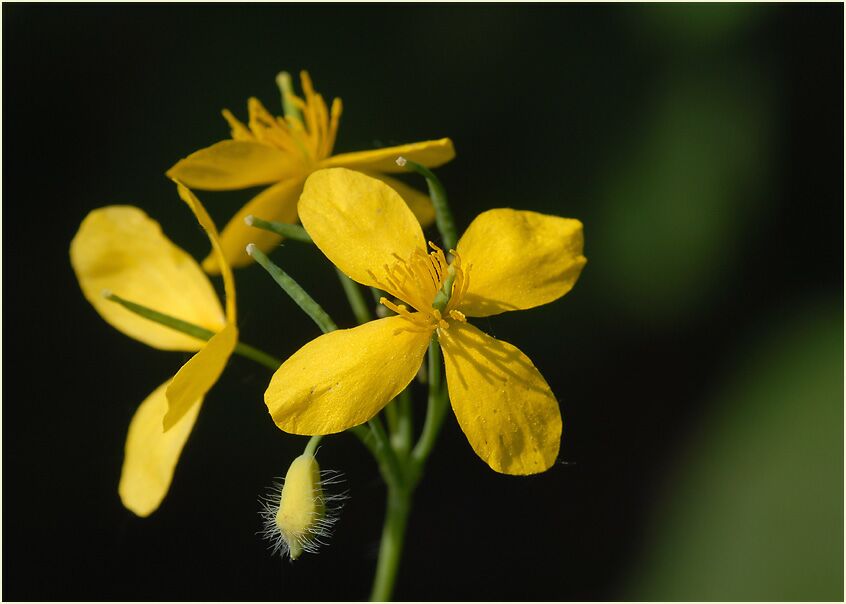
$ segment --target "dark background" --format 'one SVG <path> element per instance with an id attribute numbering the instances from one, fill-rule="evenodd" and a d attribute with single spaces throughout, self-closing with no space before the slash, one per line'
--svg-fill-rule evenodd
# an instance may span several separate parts
<path id="1" fill-rule="evenodd" d="M 227 107 L 243 118 L 251 94 L 279 113 L 275 73 L 307 68 L 323 96 L 344 98 L 337 152 L 451 136 L 458 158 L 440 170 L 461 230 L 483 209 L 507 206 L 579 218 L 585 223 L 587 266 L 573 292 L 552 305 L 475 322 L 485 331 L 521 347 L 541 370 L 560 401 L 565 429 L 558 466 L 531 479 L 499 476 L 477 459 L 450 415 L 417 495 L 395 596 L 399 599 L 550 600 L 641 599 L 843 599 L 843 5 L 310 5 L 3 5 L 3 598 L 14 600 L 322 600 L 367 598 L 376 555 L 385 496 L 376 469 L 354 437 L 327 438 L 319 454 L 322 467 L 345 472 L 351 494 L 329 548 L 291 564 L 269 556 L 259 536 L 258 497 L 306 443 L 275 429 L 261 400 L 269 372 L 236 357 L 208 398 L 161 509 L 145 520 L 123 509 L 116 492 L 126 428 L 137 405 L 188 358 L 146 347 L 107 326 L 82 297 L 68 262 L 68 244 L 87 211 L 108 204 L 139 204 L 180 245 L 201 259 L 209 244 L 163 174 L 178 158 L 229 135 L 219 109 Z M 255 265 L 236 274 L 243 339 L 284 358 L 317 334 L 316 328 Z M 344 326 L 353 322 L 331 268 L 307 249 L 292 242 L 273 254 Z M 198 194 L 221 226 L 252 193 Z"/>

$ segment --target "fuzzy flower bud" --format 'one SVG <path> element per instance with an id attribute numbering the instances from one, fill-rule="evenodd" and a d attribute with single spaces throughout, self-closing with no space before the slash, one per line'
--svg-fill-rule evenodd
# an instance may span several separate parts
<path id="1" fill-rule="evenodd" d="M 323 486 L 340 482 L 336 474 L 322 476 L 318 463 L 313 455 L 307 452 L 294 459 L 288 470 L 283 483 L 275 488 L 268 500 L 264 501 L 261 514 L 264 519 L 264 536 L 270 540 L 273 552 L 281 551 L 282 555 L 286 554 L 294 561 L 304 552 L 315 553 L 324 542 L 320 538 L 330 537 L 332 527 L 336 521 L 339 508 L 326 505 L 344 499 L 345 495 L 325 496 Z"/>

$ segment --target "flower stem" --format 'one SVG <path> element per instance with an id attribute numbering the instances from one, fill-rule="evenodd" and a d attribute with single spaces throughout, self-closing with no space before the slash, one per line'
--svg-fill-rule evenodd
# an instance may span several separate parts
<path id="1" fill-rule="evenodd" d="M 275 372 L 281 364 L 280 360 L 254 347 L 241 342 L 236 345 L 234 351 L 236 354 L 254 361 Z"/>
<path id="2" fill-rule="evenodd" d="M 412 456 L 417 476 L 421 471 L 423 465 L 430 454 L 441 428 L 446 414 L 448 397 L 445 390 L 441 385 L 441 353 L 437 335 L 433 335 L 429 348 L 428 360 L 429 390 L 426 417 L 420 438 L 414 449 Z"/>
<path id="3" fill-rule="evenodd" d="M 387 601 L 391 599 L 402 554 L 405 535 L 411 504 L 411 492 L 404 487 L 388 485 L 388 491 L 386 511 L 375 578 L 371 594 L 371 601 Z"/>
<path id="4" fill-rule="evenodd" d="M 244 218 L 244 222 L 249 226 L 269 231 L 289 239 L 307 243 L 313 243 L 313 241 L 303 227 L 293 224 L 267 221 L 257 217 L 250 215 Z"/>
<path id="5" fill-rule="evenodd" d="M 140 316 L 195 338 L 206 341 L 215 335 L 215 332 L 155 310 L 125 299 L 110 292 L 104 292 L 104 297 L 109 300 L 118 304 Z M 234 349 L 235 353 L 259 363 L 273 371 L 277 370 L 281 364 L 280 360 L 252 346 L 239 342 Z"/>
<path id="6" fill-rule="evenodd" d="M 323 309 L 301 286 L 282 269 L 273 262 L 253 244 L 249 244 L 246 251 L 269 273 L 274 280 L 317 325 L 325 334 L 338 328 L 336 324 Z"/>
<path id="7" fill-rule="evenodd" d="M 322 438 L 322 435 L 315 435 L 310 438 L 305 448 L 304 453 L 310 456 L 314 457 L 317 447 L 319 443 Z"/>
<path id="8" fill-rule="evenodd" d="M 372 316 L 360 288 L 357 283 L 344 274 L 341 270 L 336 268 L 339 279 L 358 323 L 363 324 L 371 320 Z"/>
<path id="9" fill-rule="evenodd" d="M 389 487 L 394 486 L 398 487 L 403 485 L 404 481 L 404 472 L 396 453 L 386 433 L 380 417 L 377 415 L 367 422 L 375 439 L 376 445 L 377 458 L 380 463 L 380 469 L 386 483 Z"/>
<path id="10" fill-rule="evenodd" d="M 436 223 L 444 244 L 447 250 L 454 249 L 457 243 L 457 234 L 455 224 L 449 207 L 445 190 L 442 184 L 435 174 L 426 167 L 416 162 L 409 160 L 405 160 L 405 165 L 424 177 L 427 181 L 430 197 L 436 213 Z"/>
<path id="11" fill-rule="evenodd" d="M 441 359 L 440 348 L 437 336 L 433 336 L 429 348 L 428 362 L 429 392 L 427 415 L 420 439 L 414 449 L 411 458 L 406 457 L 404 463 L 400 464 L 401 481 L 395 482 L 386 479 L 388 489 L 386 514 L 376 571 L 371 596 L 371 601 L 385 601 L 391 598 L 398 571 L 413 494 L 422 472 L 423 465 L 431 452 L 444 419 L 447 398 L 441 383 Z M 410 401 L 407 389 L 396 401 L 399 405 L 401 420 L 406 413 L 410 423 L 411 415 Z M 406 453 L 410 444 L 412 426 L 408 423 Z M 402 450 L 401 438 L 397 449 Z"/>
<path id="12" fill-rule="evenodd" d="M 396 448 L 401 455 L 407 456 L 411 448 L 413 436 L 413 413 L 411 397 L 409 388 L 408 387 L 399 394 L 394 403 L 390 404 L 396 406 L 398 416 L 396 434 Z"/>

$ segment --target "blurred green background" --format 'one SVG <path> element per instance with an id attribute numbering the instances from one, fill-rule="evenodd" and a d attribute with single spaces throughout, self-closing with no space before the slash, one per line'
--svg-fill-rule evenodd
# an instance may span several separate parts
<path id="1" fill-rule="evenodd" d="M 353 437 L 326 440 L 321 465 L 346 473 L 351 496 L 329 548 L 292 565 L 269 557 L 260 538 L 257 498 L 305 444 L 276 430 L 261 400 L 269 375 L 261 368 L 236 358 L 209 397 L 180 463 L 170 495 L 155 515 L 142 521 L 122 508 L 116 492 L 126 427 L 137 405 L 187 358 L 146 348 L 109 328 L 83 300 L 68 262 L 68 244 L 88 210 L 113 203 L 140 205 L 183 247 L 200 259 L 209 244 L 163 174 L 176 160 L 229 134 L 219 109 L 244 117 L 249 95 L 279 110 L 274 74 L 307 68 L 323 96 L 344 98 L 338 152 L 451 136 L 459 155 L 440 171 L 461 230 L 483 209 L 507 206 L 578 218 L 585 224 L 587 266 L 573 292 L 551 306 L 476 321 L 478 327 L 521 348 L 537 365 L 560 400 L 565 425 L 559 464 L 543 475 L 521 479 L 496 475 L 475 457 L 451 415 L 418 493 L 395 597 L 424 600 L 843 600 L 843 5 L 45 5 L 3 4 L 4 345 L 3 464 L 3 598 L 15 600 L 297 600 L 366 598 L 372 576 L 383 510 L 383 492 L 375 469 Z M 317 334 L 315 328 L 257 266 L 236 273 L 243 339 L 284 358 Z M 272 254 L 345 327 L 354 322 L 330 266 L 305 247 L 290 243 Z M 221 225 L 253 192 L 199 194 Z"/>

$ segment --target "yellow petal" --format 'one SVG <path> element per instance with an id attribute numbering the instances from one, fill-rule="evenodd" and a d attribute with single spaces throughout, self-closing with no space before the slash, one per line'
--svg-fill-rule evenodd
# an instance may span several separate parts
<path id="1" fill-rule="evenodd" d="M 293 434 L 311 435 L 336 433 L 368 421 L 408 385 L 419 369 L 429 342 L 430 332 L 406 331 L 412 324 L 398 315 L 373 321 L 351 329 L 330 332 L 308 343 L 287 360 L 275 373 L 265 394 L 265 402 L 274 421 L 280 429 Z"/>
<path id="2" fill-rule="evenodd" d="M 399 194 L 379 180 L 344 168 L 315 171 L 306 181 L 298 208 L 301 222 L 315 243 L 328 258 L 349 277 L 363 284 L 382 288 L 399 297 L 401 292 L 388 286 L 384 267 L 393 265 L 398 257 L 407 260 L 416 249 L 425 250 L 425 240 L 419 223 Z"/>
<path id="3" fill-rule="evenodd" d="M 181 181 L 188 186 L 202 190 L 231 190 L 272 183 L 291 177 L 302 170 L 301 162 L 292 160 L 289 155 L 278 149 L 261 143 L 243 140 L 225 140 L 200 150 L 177 162 L 167 173 L 170 178 Z"/>
<path id="4" fill-rule="evenodd" d="M 171 430 L 191 408 L 195 401 L 205 396 L 219 378 L 237 343 L 238 331 L 235 325 L 229 323 L 225 328 L 210 339 L 203 348 L 190 359 L 177 373 L 167 388 L 166 392 L 169 408 L 164 417 L 163 426 L 165 431 Z"/>
<path id="5" fill-rule="evenodd" d="M 297 223 L 297 202 L 303 186 L 302 179 L 289 179 L 276 184 L 264 190 L 239 210 L 222 231 L 220 240 L 223 252 L 230 266 L 237 268 L 248 265 L 252 260 L 245 250 L 247 244 L 253 243 L 266 254 L 279 244 L 283 238 L 268 231 L 251 227 L 244 223 L 244 217 L 252 215 L 265 220 L 289 223 Z M 215 255 L 211 254 L 203 261 L 203 267 L 209 274 L 218 274 L 219 264 Z"/>
<path id="6" fill-rule="evenodd" d="M 452 406 L 460 426 L 477 455 L 497 472 L 515 475 L 524 475 L 542 472 L 553 465 L 559 450 L 562 425 L 558 404 L 548 385 L 527 356 L 510 344 L 490 337 L 468 323 L 452 322 L 449 329 L 439 331 L 445 363 L 447 383 Z"/>
<path id="7" fill-rule="evenodd" d="M 228 323 L 236 323 L 236 298 L 233 273 L 229 265 L 226 261 L 219 234 L 215 225 L 200 201 L 190 190 L 177 180 L 177 190 L 180 197 L 189 207 L 206 233 L 212 246 L 212 254 L 217 260 L 218 266 L 222 268 L 222 275 L 226 300 L 226 315 Z"/>
<path id="8" fill-rule="evenodd" d="M 573 286 L 586 262 L 583 252 L 583 235 L 581 221 L 526 211 L 507 209 L 493 209 L 480 214 L 471 224 L 457 244 L 457 249 L 464 267 L 472 265 L 469 274 L 469 287 L 459 309 L 469 316 L 488 316 L 511 310 L 532 308 L 552 301 L 566 294 Z"/>
<path id="9" fill-rule="evenodd" d="M 320 163 L 320 167 L 345 167 L 351 169 L 372 172 L 390 173 L 405 172 L 410 169 L 396 165 L 396 158 L 400 156 L 431 168 L 439 166 L 448 162 L 455 157 L 455 153 L 452 141 L 448 138 L 434 140 L 364 151 L 354 152 L 335 155 L 324 160 Z"/>
<path id="10" fill-rule="evenodd" d="M 125 456 L 118 491 L 124 506 L 140 517 L 146 517 L 156 510 L 167 493 L 182 449 L 191 432 L 202 404 L 202 398 L 196 399 L 173 429 L 165 433 L 162 429 L 162 421 L 168 407 L 165 391 L 169 382 L 165 382 L 146 398 L 134 415 L 129 428 L 125 448 Z"/>
<path id="11" fill-rule="evenodd" d="M 220 330 L 225 324 L 223 311 L 212 285 L 194 259 L 164 236 L 158 223 L 151 219 L 140 209 L 130 206 L 109 206 L 92 211 L 83 221 L 71 244 L 70 251 L 71 262 L 85 297 L 106 321 L 121 332 L 156 348 L 168 350 L 199 350 L 205 343 L 141 317 L 102 296 L 103 290 L 109 290 L 123 298 L 214 331 Z"/>
<path id="12" fill-rule="evenodd" d="M 400 180 L 378 173 L 373 173 L 369 175 L 383 181 L 400 195 L 414 214 L 420 224 L 425 228 L 432 224 L 435 220 L 435 211 L 428 194 L 420 191 Z"/>

